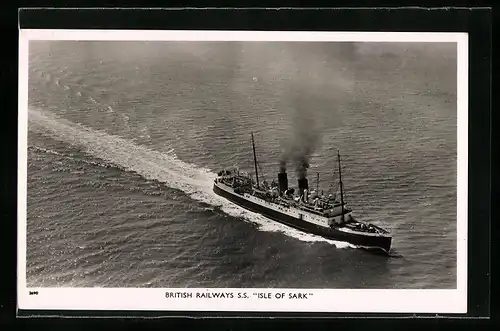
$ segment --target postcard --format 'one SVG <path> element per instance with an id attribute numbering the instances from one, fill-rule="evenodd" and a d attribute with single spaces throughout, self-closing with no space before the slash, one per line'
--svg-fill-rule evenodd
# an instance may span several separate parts
<path id="1" fill-rule="evenodd" d="M 261 312 L 466 313 L 467 307 L 468 35 L 463 33 L 229 31 L 41 30 L 20 30 L 19 54 L 18 308 L 32 310 L 117 310 L 207 312 Z"/>

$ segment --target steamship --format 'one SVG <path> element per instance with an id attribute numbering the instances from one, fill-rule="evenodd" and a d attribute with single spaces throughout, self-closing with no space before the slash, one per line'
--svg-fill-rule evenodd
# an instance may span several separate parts
<path id="1" fill-rule="evenodd" d="M 259 181 L 258 162 L 256 157 L 254 137 L 252 132 L 251 136 L 255 171 L 255 180 L 248 173 L 241 173 L 237 168 L 221 170 L 214 180 L 213 191 L 217 194 L 246 209 L 263 215 L 273 220 L 302 231 L 320 236 L 332 240 L 346 242 L 359 247 L 386 253 L 390 250 L 392 237 L 387 230 L 375 225 L 355 219 L 351 210 L 344 201 L 344 191 L 341 174 L 340 154 L 338 151 L 338 187 L 341 191 L 326 196 L 319 192 L 319 173 L 317 180 L 316 190 L 310 190 L 308 180 L 306 176 L 299 177 L 297 188 L 289 187 L 286 170 L 281 169 L 278 175 L 278 184 L 274 180 L 270 183 Z"/>

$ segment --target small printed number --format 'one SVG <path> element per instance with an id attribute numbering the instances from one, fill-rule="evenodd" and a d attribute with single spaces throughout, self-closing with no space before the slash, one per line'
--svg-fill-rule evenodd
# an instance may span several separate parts
<path id="1" fill-rule="evenodd" d="M 29 295 L 38 295 L 38 291 L 29 291 Z"/>

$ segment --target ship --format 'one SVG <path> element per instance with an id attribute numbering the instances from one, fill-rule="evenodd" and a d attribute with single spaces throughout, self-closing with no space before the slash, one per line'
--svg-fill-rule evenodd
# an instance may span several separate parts
<path id="1" fill-rule="evenodd" d="M 213 189 L 214 193 L 245 209 L 262 215 L 272 220 L 301 231 L 336 241 L 346 242 L 357 247 L 385 254 L 389 254 L 392 238 L 390 231 L 368 222 L 361 221 L 354 217 L 353 212 L 348 206 L 344 196 L 345 192 L 343 187 L 340 151 L 337 150 L 338 177 L 337 188 L 334 194 L 325 195 L 319 191 L 319 172 L 317 175 L 316 190 L 310 188 L 307 176 L 298 176 L 296 187 L 289 187 L 287 171 L 281 168 L 277 175 L 277 182 L 273 179 L 271 183 L 264 181 L 260 183 L 254 136 L 252 131 L 251 138 L 255 171 L 255 179 L 248 173 L 239 171 L 238 167 L 226 168 L 219 171 L 213 183 Z"/>

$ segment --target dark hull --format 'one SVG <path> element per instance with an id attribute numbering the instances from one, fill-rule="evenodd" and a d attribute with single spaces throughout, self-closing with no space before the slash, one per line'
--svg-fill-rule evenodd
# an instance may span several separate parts
<path id="1" fill-rule="evenodd" d="M 364 248 L 381 250 L 388 253 L 391 245 L 391 237 L 374 236 L 346 233 L 333 228 L 322 227 L 270 209 L 259 205 L 245 199 L 236 193 L 232 194 L 214 185 L 213 189 L 215 193 L 246 209 L 263 215 L 278 222 L 289 226 L 299 230 L 333 240 L 347 242 L 354 245 L 363 247 Z"/>

